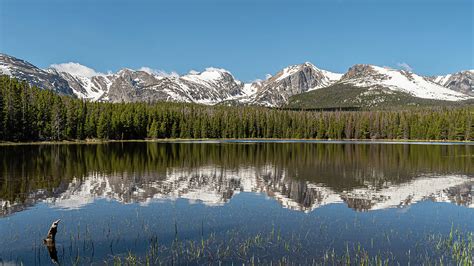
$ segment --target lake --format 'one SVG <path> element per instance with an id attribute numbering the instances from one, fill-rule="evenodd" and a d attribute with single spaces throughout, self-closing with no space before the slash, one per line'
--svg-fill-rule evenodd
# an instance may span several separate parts
<path id="1" fill-rule="evenodd" d="M 117 142 L 98 144 L 21 145 L 0 147 L 0 264 L 50 265 L 54 259 L 62 264 L 147 263 L 151 264 L 251 263 L 354 263 L 364 261 L 394 263 L 472 262 L 472 234 L 474 230 L 474 145 L 463 143 L 395 143 L 291 141 L 186 141 L 180 142 Z M 54 252 L 48 250 L 42 242 L 52 222 L 60 219 Z"/>

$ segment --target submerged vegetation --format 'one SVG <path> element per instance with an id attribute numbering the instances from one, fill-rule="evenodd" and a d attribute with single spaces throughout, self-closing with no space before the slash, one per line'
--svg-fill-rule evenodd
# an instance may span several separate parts
<path id="1" fill-rule="evenodd" d="M 155 233 L 147 232 L 148 224 L 143 220 L 144 231 L 137 234 L 146 234 L 145 243 L 136 243 L 141 236 L 137 236 L 127 249 L 117 247 L 121 241 L 126 241 L 126 235 L 112 235 L 110 227 L 103 230 L 107 237 L 106 243 L 97 243 L 88 228 L 81 234 L 73 229 L 58 248 L 57 257 L 50 257 L 54 261 L 70 265 L 80 265 L 98 263 L 109 265 L 192 265 L 214 264 L 289 265 L 407 265 L 456 265 L 471 266 L 474 261 L 474 250 L 473 233 L 460 230 L 452 227 L 448 234 L 432 233 L 418 239 L 414 246 L 401 248 L 394 246 L 392 251 L 391 238 L 398 234 L 395 230 L 390 233 L 383 233 L 383 237 L 373 236 L 369 243 L 346 241 L 343 247 L 330 245 L 322 247 L 313 242 L 318 239 L 325 240 L 332 237 L 323 225 L 317 230 L 299 234 L 284 232 L 279 228 L 273 226 L 268 230 L 250 234 L 241 229 L 229 230 L 220 234 L 212 232 L 205 236 L 203 227 L 199 236 L 191 239 L 181 238 L 178 227 L 175 222 L 175 234 L 171 239 L 163 240 Z M 34 244 L 35 262 L 41 263 L 39 254 L 45 252 L 43 246 Z M 105 251 L 108 255 L 96 258 L 99 244 L 107 246 Z M 21 265 L 21 259 L 3 258 Z"/>
<path id="2" fill-rule="evenodd" d="M 132 252 L 114 256 L 109 260 L 105 260 L 104 264 L 123 265 L 142 265 L 185 264 L 210 264 L 223 263 L 227 264 L 236 263 L 241 264 L 259 265 L 263 264 L 268 265 L 274 264 L 279 265 L 320 265 L 324 264 L 335 265 L 387 265 L 395 261 L 395 257 L 389 252 L 385 254 L 380 253 L 373 256 L 359 244 L 351 244 L 347 243 L 345 251 L 337 253 L 334 248 L 328 248 L 320 252 L 320 256 L 314 256 L 315 251 L 310 248 L 303 236 L 296 235 L 282 236 L 281 230 L 273 229 L 269 232 L 243 237 L 239 236 L 239 232 L 233 231 L 227 232 L 224 238 L 219 239 L 214 235 L 198 240 L 182 240 L 176 239 L 168 246 L 159 244 L 157 238 L 151 238 L 147 251 L 142 255 L 138 255 Z"/>
<path id="3" fill-rule="evenodd" d="M 257 107 L 206 106 L 193 104 L 175 103 L 113 103 L 91 102 L 57 94 L 50 91 L 28 86 L 27 82 L 21 82 L 6 76 L 0 76 L 0 140 L 8 141 L 73 140 L 96 139 L 108 139 L 117 140 L 154 138 L 268 138 L 367 139 L 446 140 L 474 140 L 473 124 L 473 107 L 456 108 L 416 109 L 405 111 L 337 111 L 333 112 L 281 110 Z"/>
<path id="4" fill-rule="evenodd" d="M 159 245 L 156 237 L 152 238 L 145 254 L 141 256 L 131 252 L 114 256 L 109 260 L 104 261 L 104 264 L 123 265 L 199 264 L 228 263 L 239 263 L 255 265 L 302 265 L 384 265 L 405 264 L 448 265 L 452 264 L 466 266 L 474 265 L 474 249 L 473 234 L 451 229 L 448 236 L 439 234 L 426 236 L 425 241 L 436 240 L 422 249 L 417 250 L 412 254 L 411 249 L 407 252 L 406 257 L 398 258 L 390 251 L 370 253 L 368 249 L 374 250 L 375 243 L 371 243 L 372 247 L 366 249 L 361 243 L 346 243 L 345 251 L 339 252 L 330 247 L 322 251 L 319 256 L 314 256 L 314 252 L 301 236 L 294 235 L 286 239 L 281 236 L 281 232 L 273 230 L 265 234 L 260 233 L 243 239 L 238 237 L 236 232 L 228 232 L 227 240 L 220 241 L 213 235 L 199 241 L 188 240 L 184 241 L 174 240 L 171 246 Z"/>

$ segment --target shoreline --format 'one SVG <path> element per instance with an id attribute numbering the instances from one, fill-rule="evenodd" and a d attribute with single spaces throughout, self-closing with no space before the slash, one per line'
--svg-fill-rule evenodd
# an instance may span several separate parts
<path id="1" fill-rule="evenodd" d="M 474 141 L 441 140 L 413 140 L 391 139 L 321 139 L 317 139 L 271 138 L 247 138 L 231 139 L 227 138 L 223 139 L 206 138 L 192 139 L 178 139 L 144 139 L 122 140 L 103 140 L 99 139 L 79 140 L 47 141 L 17 142 L 0 142 L 0 146 L 40 145 L 76 145 L 81 144 L 83 145 L 92 144 L 127 143 L 139 142 L 142 143 L 260 143 L 317 143 L 340 144 L 391 144 L 407 144 L 430 145 L 474 145 Z"/>

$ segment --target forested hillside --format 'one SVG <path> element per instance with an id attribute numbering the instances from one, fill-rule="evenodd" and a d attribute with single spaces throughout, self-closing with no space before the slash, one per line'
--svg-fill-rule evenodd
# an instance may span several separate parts
<path id="1" fill-rule="evenodd" d="M 474 128 L 473 123 L 474 109 L 470 107 L 459 108 L 413 109 L 406 111 L 372 111 L 334 112 L 294 111 L 252 107 L 207 106 L 192 104 L 166 103 L 110 103 L 90 102 L 66 96 L 61 96 L 50 91 L 28 86 L 26 82 L 20 82 L 7 76 L 0 76 L 0 139 L 4 141 L 76 140 L 93 139 L 116 139 L 175 138 L 307 138 L 330 139 L 419 139 L 442 140 L 474 140 Z"/>
<path id="2" fill-rule="evenodd" d="M 308 109 L 317 108 L 323 108 L 340 107 L 388 109 L 392 108 L 421 107 L 449 107 L 474 105 L 474 99 L 469 99 L 458 101 L 450 101 L 435 99 L 427 99 L 416 97 L 406 92 L 396 91 L 381 87 L 377 88 L 369 88 L 359 87 L 348 84 L 335 84 L 330 86 L 292 96 L 285 107 L 290 108 Z"/>

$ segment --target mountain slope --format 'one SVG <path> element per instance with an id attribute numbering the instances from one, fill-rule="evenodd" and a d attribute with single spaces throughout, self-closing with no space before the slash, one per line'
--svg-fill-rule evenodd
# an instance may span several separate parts
<path id="1" fill-rule="evenodd" d="M 469 98 L 468 96 L 462 93 L 451 90 L 433 82 L 428 79 L 404 70 L 398 70 L 370 65 L 355 65 L 348 70 L 338 82 L 338 83 L 351 85 L 364 88 L 384 88 L 392 91 L 406 93 L 414 97 L 428 99 L 454 101 L 465 100 Z"/>
<path id="2" fill-rule="evenodd" d="M 62 94 L 66 94 L 70 95 L 74 93 L 73 92 L 67 81 L 60 76 L 56 73 L 52 73 L 38 68 L 30 63 L 20 59 L 0 53 L 0 74 L 12 76 L 20 80 L 25 80 L 31 85 L 55 91 Z"/>
<path id="3" fill-rule="evenodd" d="M 349 84 L 341 83 L 337 83 L 328 87 L 292 96 L 289 100 L 288 104 L 284 106 L 285 108 L 296 109 L 326 109 L 341 108 L 345 109 L 360 108 L 405 107 L 414 106 L 453 106 L 474 104 L 474 100 L 452 101 L 419 98 L 405 92 L 397 91 L 382 87 L 359 87 Z"/>
<path id="4" fill-rule="evenodd" d="M 46 70 L 51 73 L 54 73 L 60 76 L 65 80 L 66 80 L 69 86 L 72 90 L 74 95 L 79 98 L 88 99 L 95 101 L 100 99 L 109 89 L 112 83 L 113 79 L 112 75 L 107 76 L 103 75 L 99 75 L 91 77 L 86 77 L 77 75 L 73 75 L 69 73 L 65 72 L 60 72 L 52 68 Z"/>
<path id="5" fill-rule="evenodd" d="M 434 82 L 440 85 L 455 91 L 460 92 L 474 97 L 474 70 L 466 70 L 468 71 L 463 71 L 452 74 L 442 76 L 438 76 L 429 78 Z"/>

